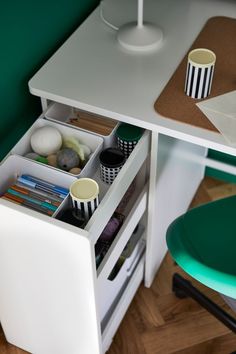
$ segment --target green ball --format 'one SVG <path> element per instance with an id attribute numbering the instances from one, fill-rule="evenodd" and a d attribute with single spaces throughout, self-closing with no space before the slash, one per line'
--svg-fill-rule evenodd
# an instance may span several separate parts
<path id="1" fill-rule="evenodd" d="M 76 167 L 79 165 L 80 161 L 78 154 L 73 150 L 69 148 L 67 148 L 60 150 L 57 154 L 57 166 L 63 170 L 68 171 L 75 167 Z"/>

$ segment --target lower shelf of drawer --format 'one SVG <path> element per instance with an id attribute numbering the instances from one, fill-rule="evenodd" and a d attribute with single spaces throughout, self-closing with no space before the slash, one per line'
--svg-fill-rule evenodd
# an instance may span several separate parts
<path id="1" fill-rule="evenodd" d="M 106 323 L 102 324 L 102 349 L 104 354 L 108 350 L 111 344 L 113 338 L 132 300 L 135 294 L 143 279 L 144 273 L 145 254 L 140 259 L 121 296 L 119 297 L 119 301 L 117 302 L 115 307 L 110 315 L 109 319 L 106 319 Z"/>
<path id="2" fill-rule="evenodd" d="M 120 297 L 124 291 L 131 278 L 134 271 L 143 253 L 145 248 L 144 231 L 144 227 L 140 224 L 136 232 L 132 234 L 132 239 L 127 247 L 129 248 L 131 253 L 127 256 L 123 253 L 118 260 L 108 276 L 108 277 L 97 283 L 98 287 L 98 301 L 99 305 L 100 317 L 102 325 L 107 322 L 107 320 L 111 315 Z"/>

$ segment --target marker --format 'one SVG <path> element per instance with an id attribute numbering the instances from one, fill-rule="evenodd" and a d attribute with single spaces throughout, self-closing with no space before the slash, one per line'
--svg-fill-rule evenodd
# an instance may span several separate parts
<path id="1" fill-rule="evenodd" d="M 57 207 L 46 202 L 43 202 L 18 192 L 10 188 L 6 192 L 12 195 L 16 196 L 31 203 L 36 204 L 42 207 L 50 210 L 55 211 L 57 210 Z"/>
<path id="2" fill-rule="evenodd" d="M 57 196 L 59 195 L 51 192 L 49 192 L 43 191 L 35 188 L 31 188 L 31 187 L 25 184 L 20 182 L 17 180 L 14 186 L 18 187 L 36 194 L 41 196 L 43 197 L 47 197 L 51 199 L 52 201 L 61 203 L 65 197 L 64 198 L 64 194 L 63 197 Z"/>
<path id="3" fill-rule="evenodd" d="M 44 187 L 48 188 L 56 192 L 66 195 L 69 193 L 69 190 L 66 188 L 56 185 L 53 184 L 49 182 L 47 182 L 43 180 L 36 177 L 35 177 L 28 175 L 24 175 L 24 173 L 21 177 L 24 179 L 25 179 L 36 184 L 36 185 L 40 185 Z"/>
<path id="4" fill-rule="evenodd" d="M 52 190 L 52 189 L 45 186 L 43 186 L 39 184 L 37 184 L 22 177 L 18 177 L 17 181 L 26 186 L 35 189 L 54 195 L 55 195 L 61 198 L 61 199 L 65 199 L 66 195 L 55 191 L 56 190 Z"/>
<path id="5" fill-rule="evenodd" d="M 60 202 L 49 199 L 49 196 L 45 195 L 43 195 L 36 192 L 38 191 L 33 192 L 28 189 L 15 185 L 14 185 L 10 187 L 10 188 L 24 195 L 27 195 L 32 198 L 40 200 L 40 201 L 48 203 L 53 205 L 57 207 L 61 206 L 60 205 Z"/>

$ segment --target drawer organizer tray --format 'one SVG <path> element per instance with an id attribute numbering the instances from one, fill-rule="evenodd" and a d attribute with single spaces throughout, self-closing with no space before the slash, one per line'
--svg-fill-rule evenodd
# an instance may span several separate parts
<path id="1" fill-rule="evenodd" d="M 108 185 L 101 181 L 99 173 L 98 158 L 91 160 L 92 164 L 87 167 L 90 167 L 84 170 L 88 172 L 88 176 L 93 178 L 98 182 L 100 190 L 100 203 L 97 209 L 89 221 L 85 228 L 92 233 L 93 242 L 95 243 L 102 231 L 115 209 L 135 175 L 141 166 L 147 155 L 148 149 L 148 134 L 145 133 L 128 159 L 114 182 L 112 185 Z M 58 169 L 46 165 L 41 163 L 37 163 L 20 155 L 14 155 L 9 155 L 0 166 L 1 168 L 1 175 L 5 177 L 1 179 L 0 188 L 0 192 L 4 192 L 15 180 L 17 176 L 23 174 L 23 173 L 33 175 L 39 178 L 45 179 L 49 182 L 69 188 L 70 185 L 77 177 Z M 53 218 L 60 220 L 60 215 L 63 210 L 72 207 L 69 194 L 68 196 L 53 215 Z M 30 135 L 29 130 L 18 144 L 12 149 L 12 152 L 22 152 L 27 150 L 24 147 L 24 141 L 26 142 Z M 48 123 L 43 119 L 38 119 L 37 123 L 40 125 Z M 107 211 L 103 213 L 104 207 L 109 209 L 109 214 Z M 81 229 L 77 228 L 79 232 L 81 232 Z M 135 164 L 135 168 L 131 167 Z M 103 218 L 105 214 L 107 218 Z M 62 126 L 62 128 L 68 129 L 67 128 Z M 93 230 L 96 230 L 94 234 Z"/>
<path id="2" fill-rule="evenodd" d="M 70 137 L 74 137 L 82 144 L 88 145 L 92 152 L 89 159 L 81 171 L 77 176 L 84 177 L 91 177 L 95 172 L 98 167 L 98 155 L 101 150 L 103 146 L 103 139 L 100 137 L 95 135 L 72 127 L 68 127 L 57 123 L 48 121 L 40 117 L 36 121 L 13 148 L 10 153 L 23 156 L 32 151 L 30 140 L 31 136 L 37 129 L 42 127 L 49 126 L 53 127 L 59 130 L 63 138 Z M 62 170 L 48 165 L 48 167 L 62 171 Z M 73 175 L 68 172 L 64 172 L 71 175 Z"/>
<path id="3" fill-rule="evenodd" d="M 37 164 L 30 160 L 20 157 L 22 156 L 12 155 L 8 156 L 0 166 L 0 173 L 2 177 L 0 180 L 0 195 L 3 195 L 6 190 L 13 184 L 14 184 L 17 178 L 23 174 L 31 175 L 44 180 L 53 184 L 58 185 L 65 188 L 69 188 L 70 184 L 77 179 L 56 169 L 51 169 L 46 166 L 42 164 Z M 67 196 L 54 213 L 51 217 L 55 217 L 64 206 L 67 201 L 68 197 Z M 23 207 L 19 206 L 22 210 L 23 212 Z M 6 203 L 12 204 L 10 201 Z M 31 211 L 35 213 L 32 209 Z"/>
<path id="4" fill-rule="evenodd" d="M 107 147 L 113 144 L 114 134 L 118 126 L 118 122 L 112 119 L 104 117 L 81 110 L 59 103 L 52 103 L 48 109 L 45 113 L 45 118 L 48 120 L 60 123 L 73 128 L 91 132 L 96 135 L 103 137 L 104 141 L 105 147 Z"/>

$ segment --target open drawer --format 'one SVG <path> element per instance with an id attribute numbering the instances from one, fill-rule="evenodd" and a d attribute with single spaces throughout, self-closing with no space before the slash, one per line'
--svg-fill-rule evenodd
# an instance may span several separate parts
<path id="1" fill-rule="evenodd" d="M 99 159 L 98 157 L 100 152 L 104 146 L 103 142 L 103 138 L 85 131 L 61 124 L 61 119 L 56 119 L 60 111 L 63 118 L 71 111 L 71 107 L 62 105 L 57 103 L 52 103 L 45 112 L 44 111 L 31 127 L 11 150 L 9 155 L 17 155 L 22 156 L 26 159 L 24 155 L 31 151 L 30 142 L 30 138 L 33 132 L 39 128 L 47 126 L 54 127 L 59 130 L 62 136 L 72 135 L 77 138 L 83 143 L 88 142 L 93 153 L 85 166 L 79 175 L 73 175 L 67 172 L 54 167 L 35 162 L 34 163 L 44 166 L 46 171 L 50 169 L 61 172 L 62 176 L 65 175 L 77 177 L 87 177 L 95 179 L 99 186 L 99 192 L 100 204 L 86 225 L 85 230 L 89 233 L 91 241 L 95 244 L 99 236 L 121 200 L 134 178 L 137 174 L 147 157 L 149 152 L 149 141 L 150 135 L 148 131 L 145 131 L 119 173 L 111 185 L 104 183 L 100 177 Z M 115 129 L 109 137 L 109 146 L 115 146 L 116 142 L 115 135 Z M 70 196 L 68 197 L 63 205 L 64 209 L 71 206 Z M 55 118 L 50 121 L 44 118 L 48 115 Z"/>
<path id="2" fill-rule="evenodd" d="M 109 220 L 124 195 L 126 191 L 148 156 L 149 146 L 149 134 L 146 130 L 114 181 L 111 185 L 104 183 L 100 178 L 98 158 L 98 153 L 102 147 L 101 142 L 102 138 L 91 135 L 95 140 L 93 141 L 95 152 L 94 158 L 91 158 L 80 175 L 80 177 L 88 177 L 93 178 L 98 182 L 100 193 L 100 204 L 90 219 L 84 229 L 89 233 L 90 240 L 94 244 Z M 29 150 L 30 143 L 29 142 L 32 131 L 46 124 L 54 125 L 56 123 L 48 122 L 40 117 L 30 129 L 25 134 L 19 142 L 13 148 L 10 155 L 5 159 L 2 165 L 4 170 L 7 161 L 11 156 L 13 161 L 10 174 L 14 173 L 14 163 L 16 163 L 16 171 L 19 165 L 26 166 L 31 171 L 30 175 L 34 170 L 34 175 L 42 170 L 44 177 L 52 175 L 59 176 L 63 184 L 67 181 L 68 186 L 74 181 L 76 176 L 74 176 L 61 170 L 39 163 L 33 161 L 21 156 Z M 70 196 L 68 196 L 65 200 L 62 206 L 54 216 L 60 220 L 60 211 L 71 206 Z M 63 133 L 67 133 L 67 128 L 71 132 L 72 128 L 67 127 L 57 124 L 57 128 Z M 7 172 L 3 173 L 2 183 L 5 184 L 4 180 L 8 181 L 9 177 Z M 76 131 L 79 134 L 88 134 L 85 132 L 80 132 Z M 18 159 L 13 157 L 18 155 Z"/>
<path id="3" fill-rule="evenodd" d="M 98 294 L 98 285 L 104 293 L 106 280 L 139 221 L 145 212 L 147 204 L 146 168 L 145 163 L 149 153 L 149 132 L 145 131 L 116 178 L 111 185 L 107 185 L 100 180 L 99 169 L 96 165 L 91 177 L 96 179 L 100 188 L 100 204 L 86 225 L 84 229 L 70 225 L 60 220 L 60 211 L 69 206 L 70 196 L 66 197 L 60 207 L 51 218 L 13 203 L 0 199 L 0 208 L 2 219 L 0 230 L 0 276 L 3 280 L 0 286 L 1 297 L 0 310 L 0 318 L 5 334 L 10 342 L 32 353 L 46 352 L 45 348 L 53 348 L 53 352 L 57 353 L 74 352 L 74 347 L 86 349 L 88 353 L 98 353 L 97 349 L 100 345 L 107 346 L 125 311 L 143 277 L 144 261 L 137 258 L 133 264 L 134 269 L 127 273 L 128 268 L 123 268 L 122 290 L 121 301 L 114 303 L 111 296 L 112 312 L 106 318 L 101 331 L 101 317 L 99 313 Z M 13 155 L 7 157 L 0 166 L 1 176 L 0 188 L 2 192 L 13 182 L 17 175 L 24 173 L 30 174 L 34 173 L 40 178 L 67 188 L 77 178 L 69 174 L 32 161 L 17 154 L 17 145 L 12 151 Z M 136 192 L 136 199 L 115 240 L 98 269 L 96 269 L 94 247 L 101 233 L 122 199 L 135 177 L 144 174 L 142 189 L 138 184 Z M 67 338 L 62 341 L 56 342 L 48 334 L 53 330 L 58 338 Z M 65 334 L 65 326 L 71 330 Z M 88 344 L 88 336 L 94 339 Z M 98 336 L 99 330 L 104 339 Z M 58 124 L 62 129 L 68 127 Z M 107 310 L 103 312 L 105 318 Z"/>

